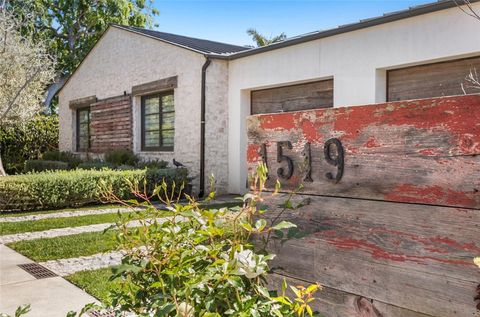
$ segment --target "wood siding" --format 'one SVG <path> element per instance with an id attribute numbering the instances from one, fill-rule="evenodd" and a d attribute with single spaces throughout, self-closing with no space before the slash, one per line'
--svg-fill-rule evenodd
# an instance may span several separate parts
<path id="1" fill-rule="evenodd" d="M 281 87 L 254 91 L 251 92 L 251 114 L 274 113 L 312 109 L 333 107 L 333 79 Z"/>
<path id="2" fill-rule="evenodd" d="M 411 67 L 387 71 L 387 101 L 392 101 L 416 99 L 458 95 L 463 95 L 462 83 L 467 94 L 480 93 L 480 90 L 469 87 L 466 77 L 472 72 L 477 71 L 480 78 L 480 57 L 470 58 Z"/>
<path id="3" fill-rule="evenodd" d="M 250 116 L 248 120 L 248 162 L 251 169 L 264 159 L 260 150 L 266 145 L 266 159 L 269 170 L 268 190 L 273 190 L 279 169 L 288 170 L 287 160 L 278 159 L 277 142 L 291 141 L 291 149 L 285 146 L 281 154 L 293 160 L 293 173 L 289 179 L 280 179 L 284 192 L 297 187 L 301 182 L 305 186 L 295 198 L 293 205 L 301 201 L 303 206 L 296 210 L 284 212 L 278 220 L 287 219 L 297 224 L 306 237 L 281 243 L 271 243 L 270 248 L 277 255 L 272 266 L 277 274 L 291 278 L 295 281 L 319 282 L 326 286 L 325 296 L 320 292 L 319 310 L 329 317 L 367 317 L 474 316 L 477 311 L 474 299 L 480 279 L 480 271 L 473 263 L 473 257 L 480 255 L 480 114 L 480 96 L 462 96 L 389 103 L 376 105 Z M 324 145 L 331 137 L 340 140 L 344 151 L 344 175 L 337 184 L 326 176 L 327 172 L 336 175 L 338 167 L 326 163 Z M 274 217 L 280 212 L 279 205 L 287 196 L 282 194 L 266 200 Z M 310 143 L 311 181 L 303 181 L 309 169 L 305 148 L 306 143 Z"/>
<path id="4" fill-rule="evenodd" d="M 131 97 L 128 95 L 101 100 L 91 105 L 91 123 L 90 127 L 91 135 L 91 152 L 96 153 L 104 153 L 109 150 L 116 149 L 132 149 L 133 145 L 132 132 L 132 112 Z"/>

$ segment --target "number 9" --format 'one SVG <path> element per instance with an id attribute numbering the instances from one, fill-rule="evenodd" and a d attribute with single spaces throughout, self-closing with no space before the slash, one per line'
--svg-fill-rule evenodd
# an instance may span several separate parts
<path id="1" fill-rule="evenodd" d="M 324 154 L 326 162 L 331 165 L 337 167 L 337 172 L 335 178 L 331 172 L 326 173 L 325 175 L 329 180 L 333 180 L 337 184 L 341 179 L 343 175 L 344 167 L 344 152 L 342 144 L 339 139 L 335 138 L 331 138 L 325 142 L 324 147 Z M 334 145 L 337 153 L 336 157 L 332 158 L 330 149 L 332 145 Z"/>

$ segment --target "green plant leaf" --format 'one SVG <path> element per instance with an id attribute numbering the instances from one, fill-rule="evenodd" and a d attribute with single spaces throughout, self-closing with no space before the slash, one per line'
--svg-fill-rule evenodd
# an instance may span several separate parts
<path id="1" fill-rule="evenodd" d="M 267 223 L 265 219 L 260 219 L 256 221 L 255 225 L 255 229 L 260 232 L 266 227 Z"/>
<path id="2" fill-rule="evenodd" d="M 271 228 L 275 230 L 280 230 L 285 229 L 298 227 L 296 225 L 290 222 L 286 221 L 282 221 Z"/>

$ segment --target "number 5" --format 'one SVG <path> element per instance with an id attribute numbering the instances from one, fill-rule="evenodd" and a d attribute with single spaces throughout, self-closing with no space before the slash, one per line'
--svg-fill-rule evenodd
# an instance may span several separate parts
<path id="1" fill-rule="evenodd" d="M 280 163 L 284 161 L 286 161 L 288 168 L 288 170 L 286 174 L 285 171 L 283 167 L 281 167 L 277 169 L 277 173 L 278 177 L 282 178 L 287 180 L 291 178 L 293 174 L 293 162 L 291 158 L 287 156 L 283 155 L 283 148 L 284 146 L 288 148 L 288 149 L 292 149 L 292 145 L 290 141 L 279 141 L 281 142 L 277 142 L 277 162 Z"/>

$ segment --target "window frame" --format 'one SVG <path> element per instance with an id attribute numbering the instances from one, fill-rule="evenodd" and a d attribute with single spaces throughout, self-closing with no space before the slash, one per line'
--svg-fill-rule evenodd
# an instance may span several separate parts
<path id="1" fill-rule="evenodd" d="M 90 127 L 91 121 L 91 111 L 90 106 L 86 106 L 88 107 L 81 107 L 76 109 L 76 151 L 79 152 L 87 152 L 90 150 L 91 146 L 91 131 Z M 88 111 L 88 119 L 87 123 L 88 129 L 88 143 L 87 148 L 81 148 L 80 145 L 80 137 L 81 139 L 80 132 L 80 124 L 81 126 L 80 117 L 80 112 L 84 111 Z"/>
<path id="2" fill-rule="evenodd" d="M 175 99 L 173 90 L 169 90 L 164 92 L 145 95 L 141 96 L 141 151 L 163 151 L 174 152 L 174 144 L 171 146 L 163 146 L 163 131 L 173 131 L 175 137 Z M 146 116 L 145 109 L 145 100 L 150 98 L 158 98 L 159 102 L 159 113 L 158 111 L 159 119 L 158 125 L 159 137 L 159 146 L 151 147 L 147 147 L 145 144 L 145 120 Z M 163 115 L 166 113 L 174 113 L 174 123 L 172 129 L 162 129 Z M 163 110 L 162 97 L 171 95 L 173 98 L 173 111 L 169 111 L 165 112 Z"/>

